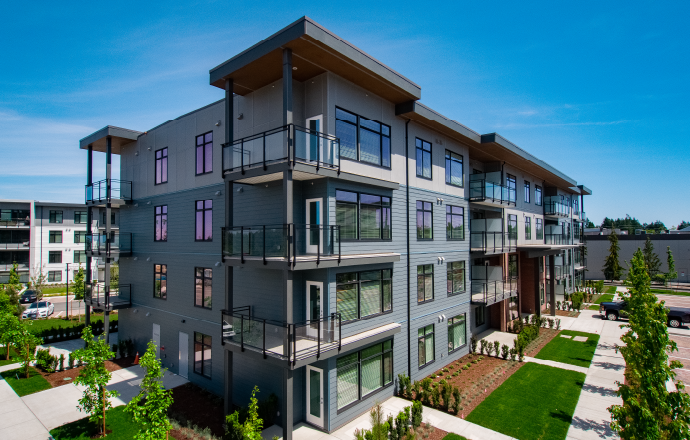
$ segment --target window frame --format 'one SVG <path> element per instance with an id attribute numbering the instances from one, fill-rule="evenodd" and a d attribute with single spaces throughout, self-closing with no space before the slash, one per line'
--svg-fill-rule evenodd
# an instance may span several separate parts
<path id="1" fill-rule="evenodd" d="M 433 144 L 419 137 L 415 137 L 415 153 L 416 173 L 416 177 L 421 178 L 427 180 L 433 180 Z M 424 176 L 424 158 L 428 153 L 429 169 L 429 176 Z M 424 148 L 428 145 L 428 150 Z"/>
<path id="2" fill-rule="evenodd" d="M 194 373 L 212 380 L 212 366 L 213 356 L 209 359 L 210 361 L 209 370 L 207 374 L 205 371 L 204 366 L 206 359 L 204 358 L 205 350 L 204 348 L 207 346 L 212 355 L 212 348 L 213 350 L 212 341 L 213 337 L 211 335 L 207 335 L 200 332 L 194 332 L 193 349 L 194 356 L 193 359 L 193 369 Z M 197 371 L 197 362 L 196 358 L 197 348 L 197 344 L 200 344 L 201 348 L 202 349 L 198 351 L 201 353 L 201 362 L 200 360 L 201 371 Z M 200 342 L 197 342 L 197 335 L 201 335 Z M 209 338 L 209 344 L 205 344 L 205 338 Z"/>
<path id="3" fill-rule="evenodd" d="M 61 251 L 50 250 L 48 255 L 49 259 L 49 261 L 48 259 L 49 264 L 61 264 L 63 259 L 62 257 L 63 252 Z M 59 261 L 53 261 L 58 254 L 59 256 Z"/>
<path id="4" fill-rule="evenodd" d="M 422 327 L 418 329 L 418 342 L 417 346 L 418 348 L 418 369 L 421 369 L 435 362 L 435 325 L 433 323 Z M 429 335 L 431 335 L 431 340 L 433 347 L 432 354 L 433 352 L 433 359 L 429 360 L 426 359 L 426 346 Z M 420 343 L 423 338 L 424 340 L 424 345 L 425 363 L 420 364 L 420 359 L 419 352 Z M 423 330 L 423 333 L 420 337 L 419 330 Z M 427 329 L 431 327 L 431 332 L 427 333 Z"/>
<path id="5" fill-rule="evenodd" d="M 168 174 L 169 170 L 168 163 L 168 147 L 164 147 L 155 151 L 154 181 L 154 185 L 159 185 L 164 184 L 168 182 Z M 165 180 L 162 175 L 163 173 L 163 162 L 165 162 Z M 159 182 L 158 176 L 159 166 L 161 173 L 161 179 Z M 158 157 L 160 151 L 161 157 Z"/>
<path id="6" fill-rule="evenodd" d="M 419 241 L 432 241 L 434 236 L 433 207 L 433 203 L 420 200 L 416 200 L 416 205 L 417 239 Z M 425 228 L 424 219 L 424 214 L 428 212 L 431 214 L 430 225 L 430 237 L 428 238 L 423 237 Z M 422 236 L 420 239 L 419 213 L 422 212 L 422 228 L 421 232 Z M 426 210 L 426 205 L 430 206 L 429 210 Z M 421 202 L 422 209 L 418 208 Z"/>
<path id="7" fill-rule="evenodd" d="M 338 106 L 335 106 L 335 117 L 336 137 L 340 137 L 337 132 L 338 121 L 351 125 L 355 127 L 356 158 L 348 157 L 342 154 L 342 148 L 340 159 L 352 160 L 387 169 L 391 169 L 392 153 L 392 133 L 391 126 L 380 121 L 367 118 Z M 372 133 L 378 134 L 380 138 L 379 153 L 380 151 L 380 163 L 375 163 L 361 159 L 361 130 L 366 130 Z M 362 119 L 375 122 L 381 125 L 381 131 L 377 133 L 373 130 L 362 125 L 361 122 Z M 343 119 L 339 119 L 337 115 L 338 110 L 346 113 L 356 118 L 356 123 Z M 387 159 L 388 165 L 385 165 L 384 152 L 384 138 L 388 138 L 388 150 Z M 388 135 L 385 135 L 383 127 L 387 127 Z"/>
<path id="8" fill-rule="evenodd" d="M 527 216 L 525 218 L 525 240 L 532 240 L 531 225 L 531 217 Z"/>
<path id="9" fill-rule="evenodd" d="M 213 130 L 201 134 L 195 136 L 195 176 L 198 176 L 213 173 Z M 211 169 L 206 171 L 206 146 L 210 144 L 211 158 Z M 198 171 L 199 167 L 198 161 L 199 157 L 199 147 L 202 151 L 203 170 L 200 174 Z M 211 141 L 206 143 L 205 138 L 207 134 L 211 134 Z M 198 144 L 198 140 L 201 136 L 202 140 L 202 144 L 200 145 Z"/>
<path id="10" fill-rule="evenodd" d="M 434 279 L 434 264 L 426 264 L 422 265 L 417 265 L 417 304 L 423 304 L 428 303 L 434 301 L 434 292 L 435 288 Z M 426 280 L 429 276 L 431 280 L 431 297 L 429 298 L 427 297 L 426 286 Z M 420 278 L 424 279 L 423 285 L 425 286 L 423 299 L 420 302 Z M 426 272 L 427 268 L 431 268 L 431 272 Z M 420 268 L 422 268 L 422 273 L 419 272 Z"/>
<path id="11" fill-rule="evenodd" d="M 447 296 L 453 296 L 468 292 L 467 291 L 467 276 L 466 263 L 463 259 L 459 261 L 454 261 L 446 263 L 447 285 Z M 458 270 L 452 266 L 456 264 L 462 265 L 463 289 L 457 291 L 453 291 L 453 289 L 448 290 L 448 286 L 454 286 L 455 279 L 454 276 L 454 270 Z"/>
<path id="12" fill-rule="evenodd" d="M 448 354 L 451 354 L 467 346 L 467 320 L 466 313 L 461 313 L 461 314 L 451 317 L 447 319 L 448 325 L 447 324 L 448 332 Z M 450 333 L 451 329 L 460 325 L 462 323 L 454 321 L 461 319 L 464 326 L 464 339 L 465 343 L 456 347 L 451 348 L 451 337 Z"/>
<path id="13" fill-rule="evenodd" d="M 208 310 L 212 310 L 212 294 L 213 288 L 212 284 L 213 280 L 213 268 L 194 267 L 194 307 L 200 308 Z M 197 302 L 197 282 L 201 279 L 202 299 L 202 303 L 200 306 Z M 204 305 L 206 302 L 206 290 L 209 290 L 208 297 L 211 304 L 208 306 Z M 211 276 L 209 277 L 206 276 L 206 271 L 211 271 Z M 210 282 L 209 286 L 205 285 L 207 280 Z M 198 273 L 199 269 L 202 272 L 200 277 Z"/>
<path id="14" fill-rule="evenodd" d="M 518 222 L 517 215 L 515 214 L 509 214 L 506 218 L 507 222 L 506 223 L 506 227 L 509 238 L 513 235 L 517 238 L 518 236 Z M 514 230 L 514 234 L 510 232 Z M 513 223 L 513 218 L 514 220 L 514 226 Z"/>
<path id="15" fill-rule="evenodd" d="M 446 149 L 445 152 L 445 172 L 446 184 L 456 187 L 463 188 L 464 186 L 464 156 Z M 452 174 L 451 172 L 453 163 L 459 163 L 461 172 L 461 182 L 459 185 L 452 182 Z M 457 156 L 461 159 L 459 161 L 452 156 Z"/>
<path id="16" fill-rule="evenodd" d="M 356 215 L 357 219 L 356 230 L 356 238 L 341 238 L 341 242 L 375 242 L 379 241 L 386 242 L 392 241 L 392 232 L 393 228 L 392 215 L 392 197 L 356 191 L 346 190 L 336 188 L 335 198 L 336 210 L 336 226 L 337 224 L 337 212 L 339 204 L 354 206 L 356 207 Z M 362 195 L 381 198 L 381 213 L 380 238 L 362 238 L 362 224 L 361 219 Z M 338 199 L 338 192 L 345 193 L 355 194 L 357 199 L 357 203 Z M 387 230 L 384 225 L 384 221 L 385 215 L 383 215 L 386 209 L 388 210 L 388 218 L 390 222 L 390 227 Z M 389 206 L 385 208 L 383 199 L 388 199 Z M 386 230 L 388 231 L 388 238 L 383 238 Z M 377 206 L 373 204 L 364 204 L 368 206 Z"/>
<path id="17" fill-rule="evenodd" d="M 49 231 L 49 243 L 54 244 L 59 244 L 63 243 L 63 231 L 61 230 L 53 230 Z M 59 237 L 59 241 L 57 241 L 58 239 Z"/>
<path id="18" fill-rule="evenodd" d="M 357 317 L 353 319 L 343 319 L 342 323 L 345 324 L 362 320 L 376 317 L 393 312 L 393 268 L 378 269 L 352 272 L 341 272 L 336 274 L 336 280 L 335 284 L 336 290 L 336 312 L 338 312 L 338 286 L 356 284 L 357 294 Z M 362 291 L 361 287 L 362 283 L 361 274 L 368 272 L 375 272 L 378 271 L 382 273 L 378 281 L 380 282 L 381 302 L 381 312 L 368 315 L 362 317 Z M 385 310 L 386 300 L 384 293 L 384 281 L 390 281 L 390 305 L 389 309 Z M 338 276 L 343 276 L 349 274 L 356 274 L 355 279 L 343 282 L 338 282 Z M 385 277 L 384 271 L 389 271 L 389 277 Z M 365 283 L 378 280 L 364 280 Z"/>
<path id="19" fill-rule="evenodd" d="M 536 239 L 539 240 L 543 240 L 544 238 L 543 218 L 536 218 L 535 225 L 535 229 Z"/>
<path id="20" fill-rule="evenodd" d="M 159 205 L 154 207 L 154 242 L 167 242 L 167 223 L 168 209 L 168 205 Z M 159 216 L 161 221 L 160 226 L 160 238 L 158 238 L 158 222 Z M 163 239 L 163 232 L 165 232 L 165 236 Z M 158 211 L 160 207 L 160 214 Z M 163 221 L 165 221 L 165 227 L 164 225 Z"/>
<path id="21" fill-rule="evenodd" d="M 86 251 L 84 250 L 77 250 L 73 251 L 73 263 L 76 264 L 85 264 L 86 262 Z M 83 256 L 83 261 L 81 261 L 81 258 L 77 258 L 79 255 L 79 257 Z"/>
<path id="22" fill-rule="evenodd" d="M 543 191 L 541 186 L 535 184 L 535 205 L 538 206 L 542 206 L 543 204 Z"/>
<path id="23" fill-rule="evenodd" d="M 394 372 L 394 348 L 393 339 L 388 339 L 359 350 L 357 352 L 342 356 L 336 359 L 336 394 L 340 394 L 338 390 L 338 360 L 345 358 L 349 356 L 357 355 L 357 360 L 349 363 L 340 367 L 341 369 L 356 366 L 357 372 L 357 399 L 340 406 L 336 398 L 336 410 L 338 414 L 349 409 L 355 405 L 359 404 L 362 400 L 370 397 L 395 383 Z M 382 386 L 363 395 L 362 386 L 362 362 L 381 356 L 381 370 Z M 381 345 L 381 351 L 368 357 L 364 358 L 361 353 L 377 345 Z M 390 381 L 386 383 L 386 357 L 390 357 Z"/>
<path id="24" fill-rule="evenodd" d="M 446 205 L 446 241 L 464 241 L 466 237 L 465 232 L 465 222 L 464 207 L 453 205 Z M 456 238 L 452 237 L 452 233 L 453 229 L 450 225 L 452 225 L 453 218 L 458 216 L 462 217 L 462 238 Z M 457 214 L 452 212 L 453 208 L 459 208 L 462 212 L 461 214 Z M 433 220 L 433 214 L 432 217 Z"/>
<path id="25" fill-rule="evenodd" d="M 62 273 L 61 269 L 56 271 L 48 271 L 47 281 L 50 282 L 62 282 Z M 56 279 L 56 275 L 59 275 L 59 279 Z"/>
<path id="26" fill-rule="evenodd" d="M 195 214 L 194 218 L 195 226 L 195 234 L 194 236 L 195 242 L 213 242 L 213 199 L 205 199 L 203 200 L 195 200 Z M 211 235 L 209 239 L 203 238 L 206 237 L 206 218 L 207 212 L 210 212 L 211 220 Z M 202 214 L 202 219 L 201 224 L 202 228 L 202 239 L 198 239 L 198 232 L 197 215 L 201 212 Z M 211 208 L 206 208 L 206 202 L 211 202 Z M 200 210 L 197 203 L 202 202 L 202 207 Z"/>
<path id="27" fill-rule="evenodd" d="M 530 202 L 531 196 L 531 183 L 525 179 L 524 184 L 524 203 L 528 203 L 526 204 L 532 203 Z"/>
<path id="28" fill-rule="evenodd" d="M 516 176 L 506 173 L 506 175 L 505 184 L 506 188 L 511 189 L 513 190 L 512 194 L 516 195 L 514 200 L 510 200 L 511 191 L 508 191 L 509 202 L 511 202 L 516 203 L 517 197 L 517 180 Z"/>
<path id="29" fill-rule="evenodd" d="M 49 223 L 58 224 L 62 224 L 64 219 L 62 210 L 50 210 L 49 213 Z M 59 217 L 59 222 L 58 219 L 58 215 Z"/>
<path id="30" fill-rule="evenodd" d="M 163 300 L 167 300 L 167 264 L 154 263 L 153 268 L 154 268 L 153 275 L 153 298 Z M 161 286 L 160 290 L 157 295 L 156 281 L 161 281 Z M 161 279 L 164 274 L 165 276 L 165 280 Z M 160 274 L 160 280 L 156 279 Z M 165 286 L 163 286 L 163 281 L 165 281 Z M 163 292 L 163 287 L 165 287 L 165 292 Z M 158 270 L 160 266 L 160 271 Z"/>
<path id="31" fill-rule="evenodd" d="M 74 243 L 77 244 L 85 243 L 86 239 L 87 231 L 74 231 Z"/>
<path id="32" fill-rule="evenodd" d="M 88 222 L 88 211 L 75 211 L 74 214 L 74 224 L 87 224 Z"/>

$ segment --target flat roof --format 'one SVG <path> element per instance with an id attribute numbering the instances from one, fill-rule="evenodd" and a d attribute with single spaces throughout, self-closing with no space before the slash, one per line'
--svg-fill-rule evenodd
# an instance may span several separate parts
<path id="1" fill-rule="evenodd" d="M 106 140 L 109 135 L 112 139 L 111 144 L 113 154 L 120 154 L 120 150 L 123 145 L 136 141 L 139 135 L 140 135 L 144 132 L 137 131 L 109 125 L 81 139 L 79 144 L 81 149 L 88 149 L 88 146 L 91 144 L 94 151 L 106 152 Z"/>

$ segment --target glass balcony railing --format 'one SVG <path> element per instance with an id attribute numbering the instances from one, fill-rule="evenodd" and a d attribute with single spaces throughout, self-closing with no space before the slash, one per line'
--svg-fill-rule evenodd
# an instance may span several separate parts
<path id="1" fill-rule="evenodd" d="M 544 234 L 544 244 L 555 245 L 569 245 L 573 244 L 571 238 L 567 234 L 557 233 L 548 233 Z"/>
<path id="2" fill-rule="evenodd" d="M 516 251 L 517 244 L 517 233 L 497 232 L 491 232 L 482 231 L 478 232 L 470 232 L 470 246 L 472 252 L 482 252 L 486 254 L 496 254 Z"/>
<path id="3" fill-rule="evenodd" d="M 112 253 L 127 254 L 132 253 L 132 234 L 115 231 L 111 231 L 109 235 L 105 232 L 99 233 L 87 233 L 84 238 L 85 250 L 87 254 L 108 255 Z"/>
<path id="4" fill-rule="evenodd" d="M 0 217 L 0 227 L 15 227 L 30 226 L 30 219 L 28 215 L 27 217 L 23 218 Z"/>
<path id="5" fill-rule="evenodd" d="M 554 202 L 548 202 L 544 203 L 544 215 L 549 215 L 561 217 L 570 217 L 571 208 L 566 204 L 559 202 L 552 201 Z"/>
<path id="6" fill-rule="evenodd" d="M 223 164 L 223 172 L 230 172 L 258 167 L 266 168 L 270 164 L 289 161 L 312 164 L 318 167 L 340 170 L 340 146 L 339 139 L 331 135 L 315 131 L 292 124 L 284 126 L 239 139 L 229 144 L 223 144 L 222 156 Z"/>
<path id="7" fill-rule="evenodd" d="M 98 308 L 109 310 L 131 306 L 131 285 L 127 284 L 123 284 L 111 285 L 107 293 L 105 286 L 99 283 L 85 283 L 84 301 L 89 305 Z"/>
<path id="8" fill-rule="evenodd" d="M 505 205 L 516 205 L 516 192 L 515 188 L 511 188 L 495 183 L 487 181 L 484 179 L 470 179 L 469 198 L 470 201 L 487 201 L 498 204 Z"/>
<path id="9" fill-rule="evenodd" d="M 477 304 L 482 304 L 486 306 L 496 303 L 509 298 L 517 296 L 518 292 L 518 276 L 511 276 L 501 280 L 491 280 L 487 281 L 477 280 L 472 280 L 472 293 L 471 302 Z"/>
<path id="10" fill-rule="evenodd" d="M 112 179 L 109 180 L 105 179 L 85 186 L 86 203 L 109 203 L 115 200 L 119 200 L 127 202 L 132 200 L 132 182 L 128 181 Z"/>

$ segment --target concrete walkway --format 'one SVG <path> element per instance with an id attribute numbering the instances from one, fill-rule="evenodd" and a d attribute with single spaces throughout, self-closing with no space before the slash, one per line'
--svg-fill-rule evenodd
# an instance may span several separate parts
<path id="1" fill-rule="evenodd" d="M 557 368 L 579 372 L 587 375 L 589 369 L 585 367 L 578 366 L 564 363 L 550 360 L 546 360 L 529 357 L 525 356 L 524 360 L 527 362 L 531 362 L 543 365 L 545 365 Z"/>
<path id="2" fill-rule="evenodd" d="M 0 378 L 0 439 L 7 440 L 48 440 L 50 437 L 47 429 L 14 391 L 4 379 Z"/>

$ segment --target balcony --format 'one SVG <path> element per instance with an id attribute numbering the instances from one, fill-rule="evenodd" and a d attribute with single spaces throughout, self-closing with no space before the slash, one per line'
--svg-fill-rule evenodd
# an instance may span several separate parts
<path id="1" fill-rule="evenodd" d="M 501 280 L 489 280 L 485 281 L 479 280 L 472 280 L 472 291 L 471 304 L 480 304 L 488 306 L 518 295 L 518 276 L 512 276 Z"/>
<path id="2" fill-rule="evenodd" d="M 111 231 L 109 235 L 104 232 L 98 233 L 87 233 L 85 236 L 85 250 L 87 256 L 111 256 L 115 254 L 122 255 L 128 255 L 132 253 L 132 234 L 115 231 Z"/>
<path id="3" fill-rule="evenodd" d="M 484 174 L 474 174 L 470 176 L 469 198 L 470 202 L 481 203 L 491 205 L 501 205 L 516 206 L 516 192 L 515 188 L 510 188 L 495 182 L 500 182 L 500 173 L 486 173 Z"/>
<path id="4" fill-rule="evenodd" d="M 28 216 L 23 218 L 0 217 L 0 228 L 21 228 L 30 226 L 30 220 Z"/>
<path id="5" fill-rule="evenodd" d="M 132 202 L 132 181 L 110 179 L 110 189 L 107 181 L 109 180 L 105 179 L 85 186 L 85 199 L 87 205 L 99 206 L 103 206 L 109 203 L 116 206 L 120 206 Z"/>
<path id="6" fill-rule="evenodd" d="M 251 315 L 251 309 L 248 305 L 244 307 L 235 308 L 232 312 L 222 311 L 222 339 L 223 345 L 230 345 L 237 351 L 243 352 L 249 351 L 259 355 L 265 359 L 272 359 L 292 368 L 297 368 L 325 357 L 330 357 L 339 353 L 342 346 L 341 331 L 341 317 L 339 313 L 333 313 L 317 320 L 309 320 L 297 323 L 290 323 L 265 319 Z"/>
<path id="7" fill-rule="evenodd" d="M 568 275 L 569 273 L 568 266 L 558 265 L 560 264 L 555 264 L 554 267 L 554 279 L 562 279 Z M 549 268 L 547 265 L 546 272 L 546 279 L 550 281 L 550 275 L 551 273 Z"/>
<path id="8" fill-rule="evenodd" d="M 548 233 L 544 234 L 544 240 L 545 244 L 558 246 L 565 245 L 572 245 L 573 243 L 569 236 L 565 234 L 559 232 L 557 233 Z"/>
<path id="9" fill-rule="evenodd" d="M 331 135 L 322 133 L 292 124 L 291 124 L 239 139 L 229 144 L 223 144 L 222 156 L 223 166 L 223 176 L 231 175 L 232 180 L 241 180 L 245 178 L 277 173 L 292 168 L 314 174 L 320 174 L 326 171 L 326 176 L 336 176 L 340 169 L 340 148 L 339 139 Z"/>
<path id="10" fill-rule="evenodd" d="M 571 208 L 568 204 L 560 202 L 560 199 L 556 200 L 556 197 L 546 197 L 544 204 L 544 215 L 547 216 L 557 217 L 561 217 L 565 218 L 570 216 L 571 212 Z"/>
<path id="11" fill-rule="evenodd" d="M 515 233 L 482 231 L 480 232 L 470 232 L 470 248 L 471 252 L 480 252 L 488 255 L 515 252 L 517 248 L 517 234 Z"/>
<path id="12" fill-rule="evenodd" d="M 104 285 L 100 283 L 86 283 L 85 288 L 84 299 L 85 305 L 89 305 L 98 310 L 112 311 L 113 310 L 131 307 L 131 285 L 127 284 L 111 285 L 110 289 L 107 293 Z"/>
<path id="13" fill-rule="evenodd" d="M 29 262 L 27 261 L 17 261 L 17 271 L 25 271 L 29 270 Z M 0 271 L 10 271 L 13 267 L 13 263 L 0 263 Z M 27 256 L 28 258 L 28 253 Z"/>
<path id="14" fill-rule="evenodd" d="M 23 241 L 25 242 L 7 243 L 0 243 L 0 250 L 29 250 L 30 248 L 30 242 L 28 241 Z"/>

